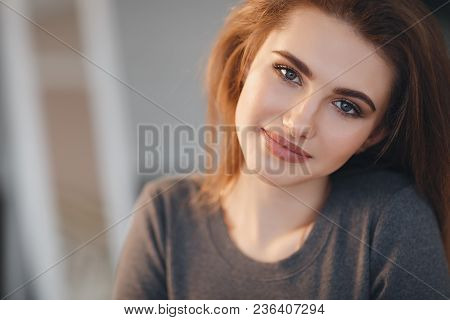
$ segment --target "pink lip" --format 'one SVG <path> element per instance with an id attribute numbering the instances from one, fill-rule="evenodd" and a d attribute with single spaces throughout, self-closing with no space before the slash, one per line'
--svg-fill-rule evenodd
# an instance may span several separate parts
<path id="1" fill-rule="evenodd" d="M 267 131 L 261 127 L 261 130 L 264 135 L 266 139 L 266 145 L 269 150 L 276 156 L 280 158 L 289 162 L 303 162 L 312 157 L 312 156 L 298 146 L 292 143 L 280 135 L 272 131 Z"/>

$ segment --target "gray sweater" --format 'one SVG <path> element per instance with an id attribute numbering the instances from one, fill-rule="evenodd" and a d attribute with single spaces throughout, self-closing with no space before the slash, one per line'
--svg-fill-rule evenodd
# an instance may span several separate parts
<path id="1" fill-rule="evenodd" d="M 450 295 L 450 277 L 436 218 L 428 202 L 418 195 L 411 180 L 399 173 L 384 169 L 374 169 L 357 173 L 331 174 L 332 188 L 330 194 L 303 246 L 289 257 L 273 263 L 267 263 L 256 261 L 242 253 L 229 236 L 223 217 L 223 211 L 207 212 L 202 208 L 190 206 L 187 200 L 198 190 L 198 181 L 191 177 L 176 183 L 181 177 L 164 177 L 146 184 L 138 199 L 132 224 L 118 266 L 113 295 L 114 299 L 448 299 Z"/>

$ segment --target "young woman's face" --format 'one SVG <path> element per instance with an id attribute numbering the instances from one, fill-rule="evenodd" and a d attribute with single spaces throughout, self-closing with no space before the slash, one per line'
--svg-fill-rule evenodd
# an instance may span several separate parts
<path id="1" fill-rule="evenodd" d="M 235 120 L 238 132 L 238 137 L 248 170 L 258 173 L 281 185 L 292 185 L 308 179 L 323 177 L 337 170 L 354 154 L 381 140 L 385 132 L 381 130 L 374 130 L 381 121 L 387 106 L 393 75 L 389 65 L 375 51 L 375 47 L 357 35 L 353 28 L 342 21 L 327 15 L 314 8 L 302 8 L 292 13 L 288 22 L 281 30 L 275 30 L 271 32 L 256 55 L 248 71 L 247 77 L 236 108 Z M 307 152 L 311 156 L 306 158 L 298 154 L 303 151 L 284 148 L 285 142 L 278 143 L 269 138 L 266 133 L 273 137 L 277 134 Z"/>

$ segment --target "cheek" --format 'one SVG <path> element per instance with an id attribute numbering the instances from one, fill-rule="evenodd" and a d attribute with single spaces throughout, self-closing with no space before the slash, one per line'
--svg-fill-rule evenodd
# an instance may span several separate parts
<path id="1" fill-rule="evenodd" d="M 350 158 L 361 146 L 370 134 L 373 125 L 372 121 L 368 121 L 363 119 L 346 119 L 333 110 L 333 112 L 329 111 L 322 119 L 319 130 L 320 143 L 323 147 L 321 151 L 322 155 L 335 162 L 344 162 Z"/>
<path id="2" fill-rule="evenodd" d="M 293 103 L 290 98 L 290 93 L 288 89 L 279 82 L 281 82 L 270 70 L 257 70 L 249 74 L 247 78 L 238 101 L 236 109 L 235 121 L 237 126 L 263 126 L 267 121 L 280 122 L 281 115 L 286 109 L 289 103 Z"/>

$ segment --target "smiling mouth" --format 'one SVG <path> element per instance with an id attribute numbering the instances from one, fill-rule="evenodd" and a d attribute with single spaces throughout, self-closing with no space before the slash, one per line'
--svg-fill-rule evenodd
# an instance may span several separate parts
<path id="1" fill-rule="evenodd" d="M 272 131 L 268 131 L 261 127 L 261 132 L 263 133 L 266 140 L 266 146 L 272 154 L 284 160 L 291 162 L 303 162 L 313 157 L 301 148 L 280 135 Z"/>

